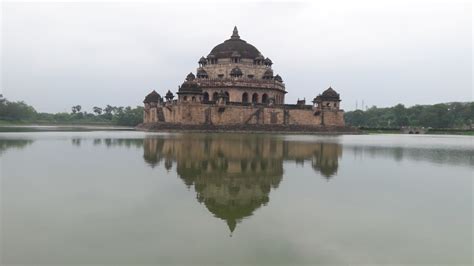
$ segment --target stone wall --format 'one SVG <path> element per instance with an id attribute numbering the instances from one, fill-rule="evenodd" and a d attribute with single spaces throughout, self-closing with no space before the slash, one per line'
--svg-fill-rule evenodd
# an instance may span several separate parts
<path id="1" fill-rule="evenodd" d="M 314 126 L 320 127 L 325 126 L 344 126 L 343 110 L 326 110 L 320 111 L 312 109 L 311 106 L 304 106 L 298 107 L 281 105 L 272 107 L 261 105 L 250 106 L 238 105 L 228 105 L 204 104 L 188 102 L 186 103 L 172 104 L 168 104 L 164 106 L 153 106 L 145 108 L 144 119 L 144 123 L 152 123 L 163 122 L 175 124 L 196 125 L 291 125 Z"/>

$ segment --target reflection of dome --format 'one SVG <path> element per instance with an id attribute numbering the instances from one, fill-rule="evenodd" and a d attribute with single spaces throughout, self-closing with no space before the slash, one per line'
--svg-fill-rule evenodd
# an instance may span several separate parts
<path id="1" fill-rule="evenodd" d="M 314 152 L 312 164 L 313 169 L 321 173 L 325 178 L 329 179 L 337 173 L 338 169 L 338 159 L 339 155 L 342 151 L 341 150 L 340 145 L 336 144 L 327 143 L 325 144 L 320 144 L 320 148 Z"/>
<path id="2" fill-rule="evenodd" d="M 231 201 L 226 204 L 218 204 L 215 200 L 211 199 L 205 201 L 204 203 L 208 210 L 215 215 L 215 217 L 225 220 L 231 232 L 235 230 L 237 223 L 241 221 L 243 218 L 248 217 L 252 215 L 254 211 L 264 204 L 268 203 L 268 197 L 264 197 L 263 199 L 250 201 L 245 204 L 236 204 L 235 202 Z"/>
<path id="3" fill-rule="evenodd" d="M 147 162 L 153 168 L 159 164 L 163 157 L 161 151 L 163 147 L 164 143 L 164 139 L 146 139 L 144 142 L 144 153 L 143 157 L 146 163 Z"/>
<path id="4" fill-rule="evenodd" d="M 338 166 L 337 161 L 342 150 L 339 144 L 327 143 L 290 142 L 279 139 L 245 135 L 239 136 L 222 136 L 194 135 L 192 139 L 184 135 L 165 139 L 146 138 L 144 146 L 145 151 L 144 158 L 152 167 L 163 161 L 165 169 L 172 169 L 172 160 L 177 163 L 175 168 L 179 177 L 190 190 L 194 189 L 198 201 L 203 204 L 215 216 L 225 221 L 232 233 L 243 219 L 254 214 L 255 210 L 267 204 L 272 190 L 277 189 L 283 177 L 283 160 L 302 162 L 312 160 L 313 168 L 324 176 L 335 175 Z"/>
<path id="5" fill-rule="evenodd" d="M 238 30 L 235 26 L 231 38 L 216 46 L 211 50 L 210 55 L 215 56 L 214 58 L 230 58 L 234 55 L 238 55 L 242 58 L 254 59 L 260 55 L 260 52 L 252 45 L 241 39 L 238 34 Z"/>

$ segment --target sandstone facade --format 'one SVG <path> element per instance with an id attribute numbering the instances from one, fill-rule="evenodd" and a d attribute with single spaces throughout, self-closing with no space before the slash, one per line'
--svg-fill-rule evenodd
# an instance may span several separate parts
<path id="1" fill-rule="evenodd" d="M 295 125 L 321 127 L 344 127 L 343 110 L 340 110 L 340 96 L 331 87 L 313 99 L 313 105 L 306 105 L 305 101 L 299 101 L 295 105 L 285 104 L 286 87 L 280 75 L 274 75 L 272 67 L 273 62 L 269 58 L 265 58 L 255 47 L 241 39 L 235 27 L 231 38 L 213 48 L 207 57 L 201 57 L 196 74 L 190 73 L 177 91 L 178 98 L 174 99 L 174 95 L 170 90 L 163 98 L 154 91 L 145 97 L 144 124 L 151 124 L 214 125 Z"/>

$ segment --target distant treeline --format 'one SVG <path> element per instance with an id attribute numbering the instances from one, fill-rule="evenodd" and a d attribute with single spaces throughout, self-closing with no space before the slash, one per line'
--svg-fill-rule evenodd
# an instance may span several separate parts
<path id="1" fill-rule="evenodd" d="M 398 128 L 407 126 L 439 128 L 470 128 L 472 123 L 474 123 L 474 102 L 462 103 L 454 102 L 452 103 L 447 103 L 431 105 L 417 105 L 407 108 L 403 105 L 399 104 L 393 107 L 383 108 L 372 107 L 364 111 L 360 110 L 345 112 L 345 118 L 346 124 L 353 126 L 369 128 Z"/>
<path id="2" fill-rule="evenodd" d="M 134 108 L 128 107 L 119 107 L 108 105 L 104 108 L 98 107 L 93 107 L 93 112 L 91 113 L 82 110 L 80 105 L 73 106 L 70 113 L 63 112 L 59 113 L 42 113 L 38 112 L 31 106 L 22 101 L 16 102 L 9 101 L 0 95 L 0 120 L 10 123 L 22 123 L 67 124 L 104 124 L 128 126 L 135 126 L 143 122 L 143 107 L 139 107 Z"/>

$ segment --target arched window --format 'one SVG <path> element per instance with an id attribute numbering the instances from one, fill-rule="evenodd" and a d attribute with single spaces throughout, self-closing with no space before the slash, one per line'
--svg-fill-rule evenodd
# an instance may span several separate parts
<path id="1" fill-rule="evenodd" d="M 213 99 L 213 101 L 217 101 L 218 96 L 218 92 L 214 92 L 213 95 L 212 101 Z"/>
<path id="2" fill-rule="evenodd" d="M 195 102 L 196 101 L 196 97 L 194 95 L 192 98 L 192 102 Z"/>
<path id="3" fill-rule="evenodd" d="M 337 103 L 334 103 L 334 107 L 337 107 Z"/>
<path id="4" fill-rule="evenodd" d="M 252 96 L 252 103 L 258 103 L 258 94 L 256 93 L 255 92 Z"/>
<path id="5" fill-rule="evenodd" d="M 208 102 L 209 100 L 209 96 L 208 92 L 205 92 L 203 95 L 203 100 L 204 102 Z"/>
<path id="6" fill-rule="evenodd" d="M 230 102 L 230 96 L 228 92 L 226 90 L 225 94 L 228 102 L 229 100 Z"/>
<path id="7" fill-rule="evenodd" d="M 248 101 L 248 95 L 246 92 L 242 94 L 242 101 L 243 103 L 247 103 Z"/>
<path id="8" fill-rule="evenodd" d="M 186 101 L 187 101 L 187 96 L 183 96 L 183 100 Z"/>
<path id="9" fill-rule="evenodd" d="M 262 103 L 267 103 L 268 101 L 268 96 L 265 92 L 262 97 Z"/>

